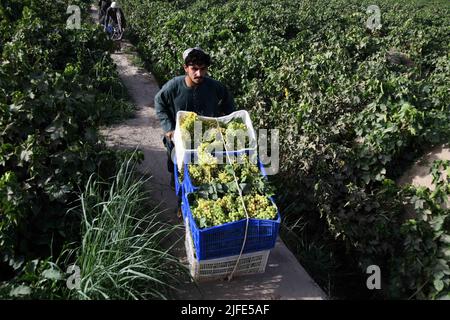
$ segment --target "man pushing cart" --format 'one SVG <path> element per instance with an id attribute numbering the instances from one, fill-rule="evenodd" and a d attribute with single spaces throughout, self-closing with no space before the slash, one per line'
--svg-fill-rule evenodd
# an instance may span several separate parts
<path id="1" fill-rule="evenodd" d="M 171 185 L 174 189 L 174 145 L 173 140 L 176 123 L 176 116 L 178 111 L 191 111 L 203 116 L 216 117 L 227 115 L 233 112 L 235 108 L 234 104 L 234 100 L 228 89 L 220 82 L 211 78 L 207 74 L 208 68 L 211 64 L 211 57 L 199 47 L 186 49 L 182 54 L 184 65 L 185 75 L 175 77 L 166 83 L 157 94 L 155 97 L 155 110 L 164 131 L 163 142 L 167 151 L 167 168 L 171 175 Z M 181 217 L 181 210 L 179 201 L 178 212 L 178 216 Z"/>

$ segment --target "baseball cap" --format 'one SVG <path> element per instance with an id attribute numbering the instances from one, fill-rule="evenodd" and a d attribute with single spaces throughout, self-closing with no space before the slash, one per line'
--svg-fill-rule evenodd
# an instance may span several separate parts
<path id="1" fill-rule="evenodd" d="M 189 48 L 184 51 L 182 56 L 184 61 L 185 59 L 186 61 L 186 59 L 191 52 L 195 50 L 199 51 L 206 54 L 203 49 L 202 49 L 199 47 L 195 47 L 193 48 Z"/>

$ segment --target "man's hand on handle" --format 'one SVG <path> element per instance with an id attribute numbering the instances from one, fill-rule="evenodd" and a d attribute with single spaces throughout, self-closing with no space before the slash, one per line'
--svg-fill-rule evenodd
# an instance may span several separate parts
<path id="1" fill-rule="evenodd" d="M 169 131 L 165 133 L 166 138 L 170 140 L 168 141 L 173 141 L 174 131 L 172 130 L 173 131 Z"/>

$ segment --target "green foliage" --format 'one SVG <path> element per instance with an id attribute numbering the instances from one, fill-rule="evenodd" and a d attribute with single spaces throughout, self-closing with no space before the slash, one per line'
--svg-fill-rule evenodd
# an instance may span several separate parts
<path id="1" fill-rule="evenodd" d="M 244 219 L 248 216 L 248 218 L 270 220 L 276 218 L 277 210 L 275 206 L 265 195 L 253 194 L 244 195 L 242 199 L 235 193 L 228 193 L 220 197 L 214 197 L 211 199 L 198 198 L 192 205 L 192 213 L 200 228 L 205 228 L 219 225 Z"/>
<path id="2" fill-rule="evenodd" d="M 394 296 L 400 297 L 406 294 L 411 294 L 410 298 L 424 299 L 429 298 L 437 299 L 449 297 L 450 291 L 450 172 L 450 161 L 436 160 L 433 164 L 431 171 L 433 177 L 434 191 L 427 188 L 415 188 L 411 187 L 404 190 L 404 196 L 411 208 L 414 208 L 415 216 L 408 219 L 402 224 L 400 231 L 403 241 L 400 255 L 393 258 L 392 263 L 393 276 L 390 288 Z"/>
<path id="3" fill-rule="evenodd" d="M 36 259 L 26 262 L 21 269 L 19 275 L 12 280 L 0 286 L 0 296 L 3 299 L 68 299 L 69 295 L 69 291 L 66 286 L 66 280 L 67 274 L 57 264 L 52 262 L 50 258 L 44 259 Z"/>
<path id="4" fill-rule="evenodd" d="M 130 106 L 124 99 L 124 91 L 108 53 L 112 44 L 97 27 L 84 24 L 80 30 L 66 30 L 66 12 L 68 1 L 11 1 L 1 1 L 0 11 L 5 20 L 1 20 L 0 51 L 0 212 L 0 250 L 4 259 L 6 253 L 12 262 L 22 254 L 30 258 L 48 256 L 51 250 L 60 250 L 64 242 L 74 240 L 79 236 L 78 217 L 66 214 L 67 210 L 77 198 L 77 194 L 92 173 L 96 172 L 106 178 L 113 173 L 118 156 L 114 151 L 107 151 L 97 132 L 97 127 L 126 116 L 131 111 Z M 70 4 L 78 4 L 85 8 L 87 2 L 74 1 Z"/>

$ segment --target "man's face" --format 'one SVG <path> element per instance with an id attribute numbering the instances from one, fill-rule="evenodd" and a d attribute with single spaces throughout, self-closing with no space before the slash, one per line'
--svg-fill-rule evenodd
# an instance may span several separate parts
<path id="1" fill-rule="evenodd" d="M 193 64 L 195 65 L 186 65 L 185 64 L 184 69 L 187 75 L 191 80 L 194 84 L 198 85 L 202 83 L 206 74 L 207 74 L 208 67 L 204 65 L 199 65 Z"/>

